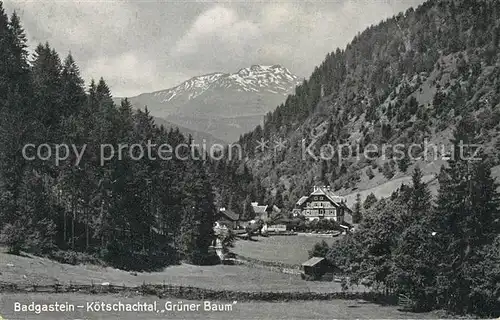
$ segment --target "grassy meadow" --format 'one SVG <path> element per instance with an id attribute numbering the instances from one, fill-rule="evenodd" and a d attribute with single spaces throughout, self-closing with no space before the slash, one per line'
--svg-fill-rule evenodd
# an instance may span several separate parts
<path id="1" fill-rule="evenodd" d="M 246 257 L 269 262 L 278 262 L 295 265 L 299 265 L 308 259 L 308 251 L 311 250 L 315 243 L 325 240 L 330 246 L 341 238 L 339 238 L 299 235 L 293 236 L 281 236 L 255 237 L 253 241 L 243 240 L 239 240 L 235 242 L 235 245 L 232 251 L 237 254 Z"/>
<path id="2" fill-rule="evenodd" d="M 335 292 L 341 290 L 339 284 L 334 282 L 308 282 L 295 275 L 289 275 L 258 268 L 254 268 L 238 265 L 195 266 L 185 264 L 166 268 L 160 272 L 134 274 L 116 269 L 90 265 L 67 265 L 31 255 L 17 256 L 0 253 L 0 282 L 49 284 L 70 282 L 82 284 L 107 282 L 118 285 L 137 286 L 143 283 L 169 284 L 199 287 L 203 288 L 248 291 Z M 363 301 L 349 301 L 341 300 L 319 301 L 270 302 L 256 301 L 235 303 L 232 311 L 216 312 L 207 312 L 202 309 L 195 312 L 177 312 L 153 313 L 87 312 L 80 308 L 71 313 L 45 313 L 39 314 L 14 312 L 14 303 L 19 302 L 25 304 L 34 303 L 69 303 L 81 306 L 93 301 L 110 303 L 158 302 L 158 306 L 163 307 L 168 298 L 161 299 L 153 296 L 105 295 L 31 293 L 27 294 L 0 294 L 0 318 L 12 320 L 23 319 L 59 320 L 66 319 L 146 319 L 150 320 L 161 319 L 315 319 L 374 319 L 439 318 L 436 314 L 415 314 L 398 311 L 395 306 L 383 306 Z M 266 246 L 290 239 L 287 246 L 294 247 L 292 238 L 301 239 L 313 244 L 318 239 L 303 236 L 266 238 L 262 243 Z M 182 301 L 186 303 L 203 303 L 203 301 Z M 224 304 L 229 302 L 213 301 L 213 303 Z M 172 299 L 172 303 L 178 303 L 177 299 Z"/>
<path id="3" fill-rule="evenodd" d="M 280 273 L 264 269 L 237 265 L 196 266 L 187 264 L 177 265 L 168 267 L 161 271 L 157 272 L 130 273 L 125 271 L 112 268 L 92 265 L 73 265 L 63 264 L 47 259 L 30 255 L 24 256 L 18 256 L 0 253 L 0 282 L 39 284 L 53 284 L 57 282 L 64 284 L 87 284 L 108 282 L 115 285 L 138 286 L 144 283 L 153 284 L 166 284 L 197 287 L 203 288 L 248 291 L 292 291 L 335 292 L 341 290 L 339 283 L 325 282 L 311 282 L 302 280 L 299 276 Z"/>

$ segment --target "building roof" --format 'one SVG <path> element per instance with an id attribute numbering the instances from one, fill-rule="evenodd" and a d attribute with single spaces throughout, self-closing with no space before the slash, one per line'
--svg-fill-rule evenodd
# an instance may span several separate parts
<path id="1" fill-rule="evenodd" d="M 231 210 L 227 209 L 219 211 L 219 214 L 224 218 L 226 218 L 231 221 L 238 221 L 240 218 L 239 214 L 238 214 Z"/>
<path id="2" fill-rule="evenodd" d="M 353 210 L 352 212 L 352 209 L 349 208 L 346 203 L 343 203 L 343 205 L 346 210 L 349 214 L 352 214 Z"/>
<path id="3" fill-rule="evenodd" d="M 317 195 L 322 195 L 326 196 L 329 200 L 338 205 L 339 205 L 343 202 L 345 202 L 345 198 L 344 197 L 336 196 L 333 192 L 329 187 L 314 187 L 314 191 L 311 194 L 312 196 Z"/>
<path id="4" fill-rule="evenodd" d="M 326 258 L 320 257 L 313 257 L 306 261 L 307 262 L 302 263 L 302 266 L 307 266 L 311 267 L 316 265 L 324 260 Z"/>
<path id="5" fill-rule="evenodd" d="M 308 196 L 304 196 L 302 197 L 298 200 L 296 204 L 299 206 L 303 204 L 309 197 Z"/>
<path id="6" fill-rule="evenodd" d="M 252 202 L 252 205 L 253 209 L 256 214 L 262 214 L 267 212 L 268 206 L 266 205 L 254 205 Z"/>

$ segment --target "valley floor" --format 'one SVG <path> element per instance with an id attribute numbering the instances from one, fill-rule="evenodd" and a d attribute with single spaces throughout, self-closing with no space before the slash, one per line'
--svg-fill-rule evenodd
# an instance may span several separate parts
<path id="1" fill-rule="evenodd" d="M 47 259 L 30 255 L 23 257 L 0 253 L 0 282 L 5 282 L 23 284 L 50 285 L 55 283 L 66 284 L 99 284 L 107 282 L 114 285 L 137 286 L 144 284 L 166 284 L 213 289 L 247 291 L 321 292 L 319 293 L 337 292 L 341 290 L 340 284 L 329 282 L 313 282 L 302 280 L 299 276 L 280 273 L 264 269 L 237 265 L 196 266 L 187 264 L 171 266 L 159 272 L 133 274 L 122 270 L 91 265 L 80 265 L 76 266 L 63 264 Z"/>
<path id="2" fill-rule="evenodd" d="M 152 302 L 157 301 L 158 309 L 163 310 L 168 297 L 161 299 L 155 296 L 125 295 L 92 295 L 76 293 L 61 293 L 57 294 L 39 293 L 0 293 L 0 318 L 12 320 L 25 319 L 152 319 L 330 319 L 403 319 L 440 318 L 436 313 L 415 314 L 400 311 L 394 306 L 383 306 L 363 301 L 334 300 L 324 301 L 265 302 L 261 301 L 239 302 L 233 305 L 231 311 L 215 312 L 203 311 L 203 301 L 182 301 L 186 303 L 201 303 L 201 310 L 191 312 L 174 312 L 168 311 L 155 313 L 147 312 L 94 312 L 86 310 L 87 302 L 121 303 Z M 169 267 L 160 272 L 132 274 L 121 270 L 90 265 L 67 265 L 31 255 L 19 256 L 0 253 L 0 282 L 23 284 L 84 284 L 108 282 L 115 285 L 138 286 L 144 283 L 155 284 L 168 284 L 222 290 L 261 292 L 267 291 L 300 292 L 317 292 L 324 293 L 341 291 L 340 284 L 333 282 L 315 282 L 305 281 L 296 275 L 290 275 L 259 268 L 255 268 L 239 265 L 195 266 L 187 264 Z M 49 304 L 57 302 L 75 304 L 75 312 L 66 313 L 20 313 L 14 311 L 15 303 L 28 304 L 34 302 L 38 304 Z M 275 242 L 286 242 L 284 256 L 277 255 L 278 260 L 283 259 L 299 239 L 317 240 L 306 237 L 295 236 L 268 238 L 260 242 L 263 250 L 278 246 Z M 245 241 L 239 243 L 238 248 L 258 243 Z M 259 258 L 256 246 L 253 256 Z M 229 302 L 211 301 L 218 304 L 226 304 Z M 175 304 L 180 300 L 172 298 L 171 302 Z M 245 249 L 246 255 L 252 255 L 250 250 Z M 78 304 L 85 308 L 77 309 Z M 309 247 L 309 243 L 302 248 Z"/>
<path id="3" fill-rule="evenodd" d="M 295 235 L 293 236 L 281 236 L 255 237 L 253 241 L 241 240 L 236 241 L 232 251 L 241 256 L 268 262 L 277 262 L 294 265 L 299 265 L 309 259 L 308 251 L 312 249 L 315 243 L 325 240 L 330 246 L 340 238 L 299 235 Z"/>

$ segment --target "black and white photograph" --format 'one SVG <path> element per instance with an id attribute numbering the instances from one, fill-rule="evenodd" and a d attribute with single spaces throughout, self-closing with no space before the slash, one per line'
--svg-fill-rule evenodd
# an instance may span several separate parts
<path id="1" fill-rule="evenodd" d="M 117 320 L 204 319 L 250 320 L 273 319 L 500 319 L 500 0 L 0 0 L 0 320 Z"/>

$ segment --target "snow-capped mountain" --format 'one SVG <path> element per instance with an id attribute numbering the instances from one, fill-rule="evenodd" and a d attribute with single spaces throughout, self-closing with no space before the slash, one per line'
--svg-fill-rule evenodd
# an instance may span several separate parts
<path id="1" fill-rule="evenodd" d="M 194 99 L 209 90 L 218 89 L 232 89 L 241 92 L 266 92 L 285 95 L 289 94 L 298 83 L 298 78 L 287 69 L 278 65 L 269 66 L 253 65 L 252 67 L 244 68 L 233 74 L 221 73 L 213 73 L 192 78 L 173 88 L 152 93 L 163 102 L 168 102 L 177 99 Z"/>
<path id="2" fill-rule="evenodd" d="M 300 80 L 286 68 L 279 65 L 265 66 L 259 64 L 242 69 L 235 73 L 215 73 L 194 77 L 172 88 L 155 92 L 142 94 L 129 100 L 136 106 L 142 108 L 146 105 L 153 115 L 194 130 L 206 132 L 226 141 L 233 141 L 238 139 L 239 135 L 249 131 L 262 122 L 263 116 L 268 112 L 275 109 L 279 104 L 285 101 L 287 95 L 291 93 Z"/>
<path id="3" fill-rule="evenodd" d="M 165 90 L 160 91 L 153 93 L 155 97 L 159 99 L 162 103 L 170 101 L 175 98 L 177 99 L 184 98 L 189 100 L 195 98 L 207 90 L 221 78 L 225 74 L 221 73 L 215 73 L 192 78 L 173 88 Z"/>

